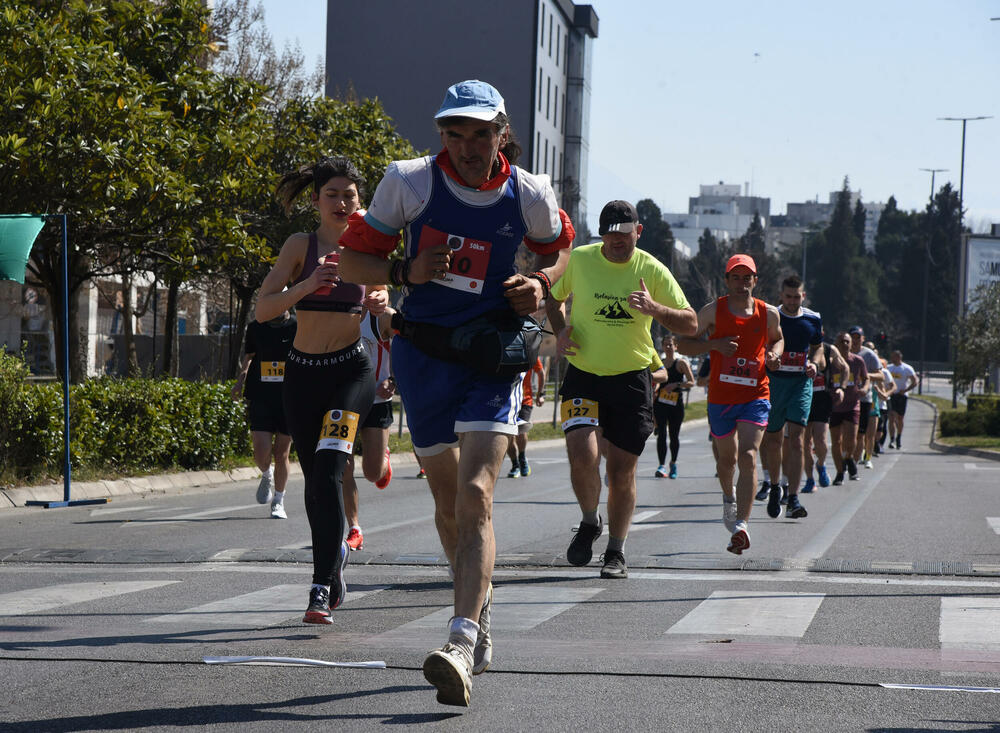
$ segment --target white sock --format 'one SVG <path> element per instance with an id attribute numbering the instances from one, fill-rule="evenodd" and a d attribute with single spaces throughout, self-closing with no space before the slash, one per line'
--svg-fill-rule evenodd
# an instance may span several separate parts
<path id="1" fill-rule="evenodd" d="M 349 529 L 356 529 L 360 532 L 361 531 L 361 527 L 360 526 L 356 524 L 352 524 Z"/>
<path id="2" fill-rule="evenodd" d="M 470 619 L 456 616 L 451 619 L 449 629 L 449 637 L 459 637 L 471 646 L 475 646 L 479 631 L 479 624 Z"/>
<path id="3" fill-rule="evenodd" d="M 263 472 L 263 476 L 264 475 L 270 478 L 273 478 L 274 471 L 273 466 L 268 466 L 267 470 Z"/>
<path id="4" fill-rule="evenodd" d="M 272 502 L 274 504 L 279 504 L 283 503 L 284 495 L 284 491 L 275 491 L 274 496 Z"/>

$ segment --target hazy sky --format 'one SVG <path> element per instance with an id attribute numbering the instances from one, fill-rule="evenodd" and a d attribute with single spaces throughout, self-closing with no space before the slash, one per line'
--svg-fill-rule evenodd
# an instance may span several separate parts
<path id="1" fill-rule="evenodd" d="M 785 204 L 818 198 L 823 201 L 849 177 L 852 190 L 861 189 L 863 200 L 884 202 L 893 194 L 903 209 L 923 208 L 930 192 L 930 175 L 919 168 L 949 168 L 936 176 L 937 187 L 950 180 L 958 189 L 961 158 L 961 122 L 937 121 L 937 117 L 995 116 L 967 125 L 964 198 L 968 220 L 978 231 L 1000 221 L 1000 25 L 1000 0 L 841 0 L 835 3 L 777 1 L 591 0 L 600 20 L 599 37 L 594 41 L 588 205 L 592 231 L 602 203 L 614 198 L 652 198 L 664 211 L 685 212 L 700 183 L 749 183 L 755 195 L 771 197 L 771 214 L 785 214 Z M 322 0 L 264 0 L 268 27 L 279 44 L 297 39 L 310 61 L 324 54 L 326 3 Z M 428 98 L 428 116 L 440 100 Z M 456 64 L 456 81 L 464 77 Z"/>

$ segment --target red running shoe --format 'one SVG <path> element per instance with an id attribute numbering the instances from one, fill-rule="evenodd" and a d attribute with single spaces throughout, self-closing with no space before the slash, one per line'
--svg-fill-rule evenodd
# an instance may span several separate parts
<path id="1" fill-rule="evenodd" d="M 375 482 L 376 487 L 381 490 L 386 488 L 390 483 L 392 476 L 392 470 L 390 458 L 390 451 L 387 447 L 385 452 L 386 458 L 386 470 L 383 476 Z"/>

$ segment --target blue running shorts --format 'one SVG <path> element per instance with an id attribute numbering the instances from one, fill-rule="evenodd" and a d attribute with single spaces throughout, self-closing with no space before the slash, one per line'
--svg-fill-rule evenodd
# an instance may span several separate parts
<path id="1" fill-rule="evenodd" d="M 707 409 L 711 435 L 716 438 L 726 437 L 735 431 L 738 422 L 748 422 L 763 427 L 767 425 L 771 405 L 769 400 L 759 399 L 747 403 L 729 404 L 708 403 Z"/>
<path id="2" fill-rule="evenodd" d="M 458 443 L 458 433 L 478 431 L 495 432 L 511 435 L 518 434 L 518 414 L 521 408 L 523 373 L 510 380 L 486 377 L 462 365 L 428 356 L 410 341 L 397 335 L 392 342 L 392 364 L 415 451 L 419 455 L 433 455 L 440 452 L 438 446 Z"/>
<path id="3" fill-rule="evenodd" d="M 767 427 L 767 432 L 775 432 L 781 429 L 787 421 L 804 426 L 807 425 L 812 403 L 812 381 L 806 377 L 793 376 L 791 377 L 771 377 L 769 381 L 771 409 Z"/>

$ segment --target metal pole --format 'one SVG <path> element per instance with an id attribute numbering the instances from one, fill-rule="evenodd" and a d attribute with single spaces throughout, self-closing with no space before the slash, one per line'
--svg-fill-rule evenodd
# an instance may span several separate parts
<path id="1" fill-rule="evenodd" d="M 945 117 L 937 119 L 947 121 L 962 121 L 962 140 L 960 178 L 959 237 L 960 245 L 958 249 L 959 262 L 957 272 L 961 272 L 963 267 L 961 242 L 962 234 L 962 224 L 964 220 L 964 170 L 966 127 L 968 121 L 991 119 L 993 116 L 978 116 L 974 117 Z M 955 378 L 955 368 L 957 364 L 957 348 L 952 339 L 953 374 L 952 381 L 952 407 L 957 409 L 957 386 Z M 958 317 L 964 316 L 965 302 L 958 302 Z M 959 282 L 957 289 L 961 300 L 962 286 Z"/>
<path id="2" fill-rule="evenodd" d="M 923 383 L 925 376 L 926 332 L 926 326 L 929 284 L 929 263 L 930 257 L 929 242 L 925 241 L 925 259 L 922 320 L 920 354 L 920 379 L 918 383 L 918 394 L 922 394 Z M 932 176 L 929 200 L 929 208 L 933 208 L 936 172 L 943 172 L 949 169 L 933 169 L 921 168 L 920 171 L 931 172 Z"/>
<path id="3" fill-rule="evenodd" d="M 69 381 L 70 377 L 69 344 L 69 308 L 68 301 L 69 297 L 68 278 L 68 233 L 67 214 L 61 215 L 63 234 L 62 248 L 63 280 L 63 343 L 64 353 L 63 363 L 64 373 L 63 388 L 64 410 L 64 501 L 68 502 L 70 498 L 71 474 L 70 445 Z"/>

